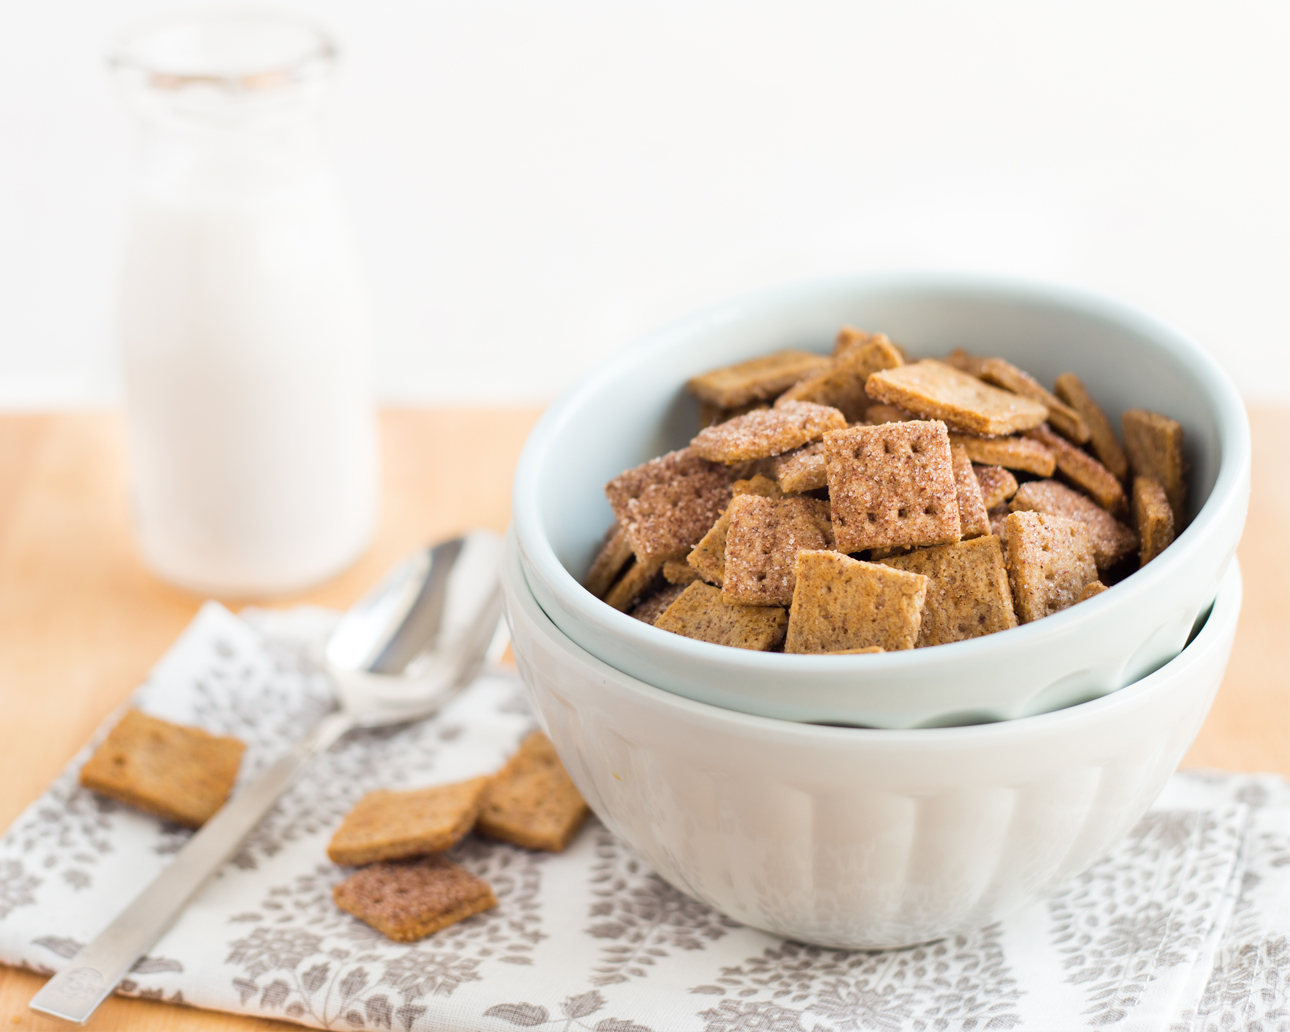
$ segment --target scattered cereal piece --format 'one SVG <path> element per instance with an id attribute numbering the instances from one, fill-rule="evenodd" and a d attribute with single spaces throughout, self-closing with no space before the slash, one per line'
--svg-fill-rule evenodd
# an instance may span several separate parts
<path id="1" fill-rule="evenodd" d="M 1159 482 L 1151 478 L 1139 476 L 1134 478 L 1132 489 L 1132 508 L 1141 543 L 1140 552 L 1140 567 L 1144 566 L 1171 544 L 1175 537 L 1173 514 L 1166 492 Z"/>
<path id="2" fill-rule="evenodd" d="M 701 431 L 691 442 L 691 448 L 696 455 L 711 461 L 729 464 L 778 455 L 820 438 L 826 431 L 845 428 L 846 419 L 837 409 L 808 402 L 790 401 L 771 409 L 756 410 Z"/>
<path id="3" fill-rule="evenodd" d="M 991 439 L 970 435 L 952 434 L 951 441 L 963 444 L 973 462 L 1023 471 L 1043 477 L 1050 477 L 1056 469 L 1056 458 L 1052 451 L 1039 442 L 1025 437 L 1011 437 Z"/>
<path id="4" fill-rule="evenodd" d="M 722 599 L 721 590 L 701 581 L 690 585 L 655 622 L 656 627 L 702 641 L 757 651 L 768 651 L 776 647 L 783 639 L 788 618 L 786 611 L 779 607 L 726 604 Z"/>
<path id="5" fill-rule="evenodd" d="M 1123 487 L 1117 478 L 1104 466 L 1089 454 L 1071 444 L 1056 434 L 1046 424 L 1026 432 L 1027 436 L 1049 448 L 1054 454 L 1057 470 L 1072 483 L 1086 492 L 1102 507 L 1113 512 L 1122 510 L 1127 505 Z"/>
<path id="6" fill-rule="evenodd" d="M 1067 372 L 1060 375 L 1055 382 L 1055 392 L 1059 398 L 1080 414 L 1090 429 L 1090 443 L 1096 456 L 1119 481 L 1125 481 L 1129 473 L 1128 460 L 1105 413 L 1089 394 L 1082 382 L 1074 373 Z"/>
<path id="7" fill-rule="evenodd" d="M 814 441 L 808 444 L 773 459 L 775 479 L 782 490 L 789 493 L 800 493 L 827 487 L 827 472 L 822 441 Z"/>
<path id="8" fill-rule="evenodd" d="M 1183 433 L 1181 425 L 1177 421 L 1151 411 L 1134 409 L 1124 412 L 1122 419 L 1125 449 L 1134 475 L 1148 477 L 1155 480 L 1164 488 L 1173 511 L 1175 532 L 1183 526 L 1185 514 L 1187 464 L 1183 454 Z"/>
<path id="9" fill-rule="evenodd" d="M 902 365 L 901 356 L 883 334 L 876 334 L 863 343 L 858 342 L 840 351 L 832 366 L 798 383 L 786 391 L 776 402 L 777 408 L 789 401 L 805 401 L 833 407 L 841 411 L 848 423 L 862 419 L 870 403 L 865 387 L 866 381 L 872 373 Z"/>
<path id="10" fill-rule="evenodd" d="M 1078 520 L 1087 526 L 1096 566 L 1100 570 L 1110 569 L 1138 549 L 1139 543 L 1138 534 L 1085 496 L 1054 480 L 1031 481 L 1021 486 L 1009 504 L 1012 511 L 1033 511 Z"/>
<path id="11" fill-rule="evenodd" d="M 634 559 L 622 576 L 611 588 L 604 598 L 605 602 L 619 611 L 626 612 L 636 600 L 652 587 L 661 569 L 662 563 L 644 563 Z"/>
<path id="12" fill-rule="evenodd" d="M 1018 482 L 1011 472 L 1004 468 L 996 465 L 974 465 L 973 469 L 979 483 L 984 503 L 988 510 L 1004 504 L 1014 495 L 1018 488 Z"/>
<path id="13" fill-rule="evenodd" d="M 732 409 L 742 405 L 772 399 L 799 381 L 829 366 L 831 360 L 818 354 L 796 350 L 784 350 L 773 354 L 707 372 L 688 381 L 687 390 L 701 401 L 720 409 Z"/>
<path id="14" fill-rule="evenodd" d="M 725 604 L 787 606 L 792 602 L 794 583 L 793 567 L 797 553 L 804 549 L 829 549 L 834 545 L 829 502 L 798 496 L 779 500 L 751 495 L 734 497 L 728 510 L 729 522 L 724 561 L 722 597 Z"/>
<path id="15" fill-rule="evenodd" d="M 911 414 L 895 406 L 883 404 L 871 404 L 865 412 L 865 422 L 871 425 L 880 425 L 885 423 L 906 421 L 914 418 Z"/>
<path id="16" fill-rule="evenodd" d="M 972 463 L 964 447 L 960 444 L 951 444 L 951 452 L 959 512 L 961 537 L 965 539 L 978 537 L 990 533 L 987 511 L 980 485 L 973 471 Z"/>
<path id="17" fill-rule="evenodd" d="M 653 625 L 658 618 L 684 590 L 685 585 L 677 583 L 669 583 L 668 585 L 642 599 L 629 611 L 629 615 L 636 619 L 648 624 Z"/>
<path id="18" fill-rule="evenodd" d="M 705 461 L 687 448 L 672 452 L 620 474 L 606 485 L 605 492 L 619 522 L 626 531 L 638 561 L 662 563 L 668 559 L 683 558 L 708 530 L 728 503 L 731 496 L 732 471 L 724 465 Z"/>
<path id="19" fill-rule="evenodd" d="M 480 777 L 464 782 L 403 791 L 381 789 L 366 793 L 349 812 L 332 838 L 327 851 L 332 863 L 357 866 L 380 861 L 405 859 L 444 851 L 464 837 L 474 825 L 489 777 Z"/>
<path id="20" fill-rule="evenodd" d="M 1099 581 L 1093 581 L 1084 588 L 1076 599 L 1076 603 L 1084 601 L 1093 597 L 1107 590 L 1107 586 Z"/>
<path id="21" fill-rule="evenodd" d="M 985 381 L 1036 401 L 1048 409 L 1048 422 L 1064 437 L 1077 444 L 1083 444 L 1090 439 L 1090 429 L 1080 413 L 1045 388 L 1027 372 L 1000 358 L 990 358 L 985 360 L 978 375 Z"/>
<path id="22" fill-rule="evenodd" d="M 1098 578 L 1087 527 L 1082 523 L 1062 517 L 1034 512 L 1013 512 L 1007 517 L 1008 569 L 1015 611 L 1021 623 L 1027 623 L 1053 614 L 1072 605 L 1087 585 Z"/>
<path id="23" fill-rule="evenodd" d="M 218 811 L 228 798 L 237 776 L 245 744 L 236 738 L 212 735 L 198 728 L 174 724 L 132 709 L 114 727 L 79 772 L 81 786 L 188 827 L 199 827 Z"/>
<path id="24" fill-rule="evenodd" d="M 905 556 L 884 560 L 883 564 L 903 571 L 926 575 L 929 579 L 916 648 L 968 639 L 1017 626 L 1003 553 L 998 538 L 988 535 L 970 540 L 917 550 Z"/>
<path id="25" fill-rule="evenodd" d="M 588 807 L 566 771 L 549 739 L 540 731 L 533 731 L 522 742 L 519 749 L 493 778 L 485 791 L 475 829 L 479 833 L 529 849 L 558 852 L 566 847 L 589 813 Z"/>
<path id="26" fill-rule="evenodd" d="M 382 862 L 361 869 L 334 887 L 333 898 L 338 906 L 395 941 L 412 942 L 497 905 L 497 899 L 488 883 L 439 855 L 410 862 Z"/>
<path id="27" fill-rule="evenodd" d="M 795 565 L 796 583 L 790 614 L 785 651 L 791 653 L 812 653 L 845 651 L 877 645 L 887 650 L 911 649 L 917 641 L 929 580 L 925 575 L 908 573 L 881 565 L 858 561 L 833 550 L 799 551 Z"/>
<path id="28" fill-rule="evenodd" d="M 899 406 L 924 419 L 940 419 L 957 429 L 988 436 L 1004 435 L 1036 426 L 1047 417 L 1047 408 L 1027 398 L 993 387 L 942 362 L 927 359 L 918 362 L 874 373 L 866 385 L 867 394 L 882 402 Z"/>
<path id="29" fill-rule="evenodd" d="M 839 551 L 850 552 L 895 545 L 930 545 L 958 540 L 961 534 L 955 481 L 948 434 L 940 421 L 912 421 L 874 426 L 860 426 L 830 433 L 824 440 L 834 531 Z"/>
<path id="30" fill-rule="evenodd" d="M 614 581 L 633 554 L 630 540 L 624 528 L 616 520 L 606 534 L 600 550 L 593 561 L 583 585 L 595 596 L 603 599 Z"/>
<path id="31" fill-rule="evenodd" d="M 684 560 L 669 560 L 661 567 L 664 578 L 669 584 L 683 586 L 701 578 L 700 574 Z"/>

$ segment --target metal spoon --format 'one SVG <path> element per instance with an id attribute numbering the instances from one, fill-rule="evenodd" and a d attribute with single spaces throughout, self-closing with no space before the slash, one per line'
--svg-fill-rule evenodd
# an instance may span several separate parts
<path id="1" fill-rule="evenodd" d="M 474 679 L 488 656 L 490 644 L 501 634 L 500 538 L 479 530 L 413 554 L 343 615 L 327 642 L 325 654 L 340 705 L 252 784 L 230 801 L 191 837 L 175 858 L 106 929 L 84 948 L 30 1000 L 33 1010 L 83 1025 L 139 958 L 156 942 L 214 871 L 221 866 L 309 761 L 351 730 L 404 723 L 430 716 Z"/>

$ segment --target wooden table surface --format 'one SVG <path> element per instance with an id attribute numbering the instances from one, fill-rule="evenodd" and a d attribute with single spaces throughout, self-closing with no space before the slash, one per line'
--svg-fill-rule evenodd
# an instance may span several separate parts
<path id="1" fill-rule="evenodd" d="M 112 413 L 0 416 L 0 714 L 0 828 L 5 828 L 34 800 L 110 711 L 132 690 L 197 611 L 202 599 L 161 583 L 144 568 L 132 544 L 120 422 Z M 1282 468 L 1290 460 L 1281 435 L 1290 411 L 1254 408 L 1253 494 L 1241 552 L 1246 595 L 1232 660 L 1214 707 L 1183 765 L 1290 774 L 1290 479 Z M 382 415 L 384 508 L 377 540 L 359 563 L 329 584 L 283 603 L 308 602 L 344 608 L 393 562 L 420 544 L 474 525 L 503 530 L 508 520 L 511 475 L 522 441 L 539 413 L 532 409 L 393 410 Z M 114 997 L 105 1003 L 88 1027 L 102 1031 L 287 1029 L 299 1026 Z M 33 973 L 0 967 L 0 1032 L 6 1029 L 66 1029 L 68 1025 L 35 1015 L 25 1005 L 44 980 Z"/>

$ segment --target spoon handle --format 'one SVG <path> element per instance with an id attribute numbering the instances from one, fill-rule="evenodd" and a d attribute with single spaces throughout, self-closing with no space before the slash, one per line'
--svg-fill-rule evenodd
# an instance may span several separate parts
<path id="1" fill-rule="evenodd" d="M 30 1009 L 83 1025 L 139 959 L 162 936 L 191 898 L 234 851 L 313 756 L 324 751 L 353 726 L 351 718 L 343 709 L 326 717 L 261 776 L 218 811 L 188 841 L 175 858 L 94 940 L 82 948 L 31 1000 Z"/>

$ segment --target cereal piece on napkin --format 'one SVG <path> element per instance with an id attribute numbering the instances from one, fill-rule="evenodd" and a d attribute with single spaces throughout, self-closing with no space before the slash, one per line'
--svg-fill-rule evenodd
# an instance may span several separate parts
<path id="1" fill-rule="evenodd" d="M 629 611 L 629 615 L 638 620 L 653 625 L 658 618 L 684 590 L 685 585 L 676 583 L 670 583 L 659 590 L 645 597 L 640 601 Z M 696 571 L 691 571 L 697 579 L 698 575 Z"/>
<path id="2" fill-rule="evenodd" d="M 917 550 L 907 555 L 883 560 L 882 564 L 902 571 L 926 575 L 929 579 L 916 648 L 968 639 L 1017 626 L 1003 553 L 997 536 L 989 535 L 952 544 Z"/>
<path id="3" fill-rule="evenodd" d="M 1095 458 L 1063 439 L 1045 424 L 1026 432 L 1027 436 L 1049 448 L 1054 454 L 1057 470 L 1072 483 L 1084 491 L 1105 509 L 1115 512 L 1124 509 L 1126 505 L 1125 493 L 1119 480 Z"/>
<path id="4" fill-rule="evenodd" d="M 1080 414 L 1090 429 L 1090 444 L 1096 456 L 1118 480 L 1125 481 L 1129 474 L 1128 460 L 1105 413 L 1093 399 L 1080 379 L 1072 372 L 1060 374 L 1054 383 L 1055 392 L 1059 398 Z"/>
<path id="5" fill-rule="evenodd" d="M 1185 512 L 1187 463 L 1183 455 L 1183 430 L 1178 422 L 1160 414 L 1146 410 L 1134 409 L 1124 412 L 1122 419 L 1125 449 L 1134 475 L 1148 477 L 1156 481 L 1164 488 L 1173 512 L 1175 532 L 1182 528 Z"/>
<path id="6" fill-rule="evenodd" d="M 871 404 L 867 410 L 865 416 L 865 422 L 870 425 L 880 425 L 886 423 L 907 421 L 914 418 L 910 413 L 895 406 L 883 404 Z"/>
<path id="7" fill-rule="evenodd" d="M 662 567 L 663 578 L 671 585 L 679 585 L 683 586 L 702 578 L 700 574 L 684 560 L 668 560 Z"/>
<path id="8" fill-rule="evenodd" d="M 824 439 L 833 522 L 838 551 L 849 553 L 877 547 L 930 545 L 959 540 L 961 531 L 952 458 L 947 430 L 940 421 L 912 421 L 874 426 L 859 426 L 831 433 Z"/>
<path id="9" fill-rule="evenodd" d="M 689 554 L 686 561 L 703 579 L 719 586 L 724 578 L 724 559 L 729 521 L 728 510 L 723 512 Z M 732 487 L 732 495 L 752 494 L 770 498 L 782 497 L 783 493 L 775 482 L 759 473 L 748 479 L 735 481 Z"/>
<path id="10" fill-rule="evenodd" d="M 805 401 L 833 407 L 841 411 L 849 423 L 862 419 L 870 403 L 865 387 L 868 377 L 874 372 L 899 366 L 904 361 L 884 334 L 877 334 L 862 342 L 858 341 L 840 351 L 831 366 L 789 388 L 776 402 L 777 408 L 789 401 Z"/>
<path id="11" fill-rule="evenodd" d="M 409 862 L 380 862 L 359 870 L 333 888 L 333 899 L 338 906 L 395 941 L 412 942 L 497 905 L 497 899 L 488 883 L 441 856 L 431 856 Z"/>
<path id="12" fill-rule="evenodd" d="M 996 466 L 1030 473 L 1043 477 L 1051 477 L 1056 469 L 1056 458 L 1051 449 L 1039 442 L 1025 437 L 1010 437 L 991 439 L 963 434 L 951 434 L 951 442 L 961 443 L 974 463 Z"/>
<path id="13" fill-rule="evenodd" d="M 790 653 L 814 653 L 847 651 L 876 645 L 888 651 L 912 648 L 917 642 L 929 579 L 925 575 L 909 573 L 882 565 L 855 560 L 836 551 L 815 550 L 798 552 L 795 568 L 796 583 L 784 651 Z"/>
<path id="14" fill-rule="evenodd" d="M 1149 477 L 1134 477 L 1132 489 L 1132 508 L 1140 540 L 1140 567 L 1144 566 L 1171 544 L 1175 536 L 1173 514 L 1166 492 L 1158 482 Z"/>
<path id="15" fill-rule="evenodd" d="M 772 354 L 714 370 L 692 378 L 686 383 L 687 390 L 702 402 L 721 409 L 731 409 L 750 403 L 772 399 L 799 381 L 829 366 L 831 360 L 819 354 L 797 350 L 784 350 Z"/>
<path id="16" fill-rule="evenodd" d="M 622 576 L 611 588 L 604 598 L 605 602 L 621 612 L 626 612 L 642 596 L 654 586 L 662 567 L 661 563 L 643 563 L 638 560 L 633 560 Z"/>
<path id="17" fill-rule="evenodd" d="M 790 401 L 771 409 L 756 410 L 701 431 L 691 442 L 691 451 L 709 461 L 731 464 L 778 455 L 820 438 L 826 431 L 845 428 L 847 419 L 837 409 L 808 402 Z"/>
<path id="18" fill-rule="evenodd" d="M 869 379 L 866 389 L 869 396 L 885 403 L 898 406 L 924 419 L 940 419 L 956 429 L 989 436 L 1004 435 L 1036 426 L 1047 417 L 1046 407 L 1029 399 L 989 385 L 942 362 L 927 358 L 918 362 L 875 373 Z"/>
<path id="19" fill-rule="evenodd" d="M 1107 590 L 1107 586 L 1099 581 L 1095 581 L 1085 586 L 1076 601 L 1078 603 L 1089 599 Z"/>
<path id="20" fill-rule="evenodd" d="M 1087 497 L 1054 480 L 1041 480 L 1026 483 L 1019 488 L 1010 503 L 1010 511 L 1035 511 L 1077 520 L 1085 524 L 1088 530 L 1096 566 L 1100 570 L 1110 569 L 1138 549 L 1139 541 L 1137 534 Z"/>
<path id="21" fill-rule="evenodd" d="M 1048 409 L 1048 422 L 1064 437 L 1079 445 L 1090 441 L 1091 429 L 1080 413 L 1045 388 L 1027 372 L 1000 358 L 987 358 L 982 364 L 978 376 L 985 381 L 1036 401 Z"/>
<path id="22" fill-rule="evenodd" d="M 721 590 L 705 583 L 697 582 L 688 586 L 678 599 L 655 621 L 655 626 L 667 631 L 706 642 L 757 651 L 771 651 L 783 640 L 788 617 L 784 609 L 772 606 L 727 604 L 722 599 Z"/>
<path id="23" fill-rule="evenodd" d="M 804 549 L 818 550 L 832 548 L 833 537 L 829 502 L 799 496 L 775 499 L 748 494 L 734 497 L 728 510 L 729 523 L 724 560 L 722 600 L 727 604 L 786 606 L 792 601 L 794 584 L 793 567 L 797 553 Z"/>
<path id="24" fill-rule="evenodd" d="M 995 465 L 974 465 L 973 470 L 977 478 L 987 511 L 1007 502 L 1018 490 L 1018 483 L 1014 475 L 1005 468 Z"/>
<path id="25" fill-rule="evenodd" d="M 973 470 L 972 462 L 961 444 L 951 444 L 951 452 L 959 512 L 961 538 L 966 539 L 990 534 L 987 509 L 979 482 Z"/>
<path id="26" fill-rule="evenodd" d="M 827 487 L 827 474 L 823 442 L 815 441 L 774 458 L 773 465 L 776 480 L 780 488 L 786 493 L 800 493 Z"/>
<path id="27" fill-rule="evenodd" d="M 1074 604 L 1088 584 L 1098 579 L 1088 532 L 1084 524 L 1064 517 L 1034 512 L 1012 512 L 1006 522 L 1009 578 L 1015 610 L 1020 622 L 1026 623 L 1051 615 Z"/>
<path id="28" fill-rule="evenodd" d="M 490 779 L 481 776 L 464 782 L 403 791 L 381 789 L 366 793 L 349 812 L 332 838 L 327 851 L 332 863 L 357 866 L 380 861 L 405 859 L 444 851 L 464 837 L 475 824 L 483 793 Z"/>
<path id="29" fill-rule="evenodd" d="M 731 496 L 732 471 L 724 465 L 705 461 L 687 448 L 666 454 L 621 474 L 606 485 L 605 492 L 619 522 L 626 531 L 638 561 L 660 565 L 668 559 L 683 558 L 712 525 L 728 503 Z"/>
<path id="30" fill-rule="evenodd" d="M 80 784 L 87 788 L 188 827 L 200 827 L 223 806 L 235 782 L 245 745 L 236 738 L 212 735 L 198 728 L 174 724 L 135 710 L 128 711 L 80 770 Z"/>
<path id="31" fill-rule="evenodd" d="M 549 739 L 541 731 L 534 731 L 525 738 L 519 749 L 494 777 L 485 792 L 475 830 L 484 835 L 529 849 L 556 852 L 564 850 L 589 813 L 588 807 L 566 771 Z"/>
<path id="32" fill-rule="evenodd" d="M 595 597 L 603 599 L 612 584 L 633 554 L 630 540 L 624 528 L 616 520 L 607 532 L 599 552 L 593 561 L 584 581 L 584 585 Z"/>

